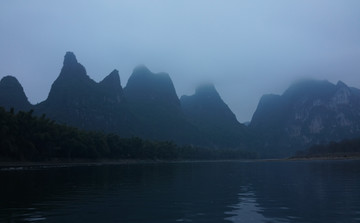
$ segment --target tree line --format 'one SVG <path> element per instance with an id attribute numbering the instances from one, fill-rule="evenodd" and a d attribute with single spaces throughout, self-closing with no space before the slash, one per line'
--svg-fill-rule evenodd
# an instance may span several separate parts
<path id="1" fill-rule="evenodd" d="M 295 157 L 298 158 L 322 157 L 360 157 L 360 138 L 357 138 L 353 139 L 346 139 L 339 142 L 331 142 L 328 144 L 323 144 L 315 145 L 303 151 L 298 151 Z"/>
<path id="2" fill-rule="evenodd" d="M 97 160 L 101 159 L 118 160 L 124 159 L 135 160 L 206 160 L 229 159 L 247 159 L 256 158 L 256 154 L 235 149 L 220 149 L 202 148 L 194 146 L 179 146 L 169 141 L 155 141 L 145 140 L 137 137 L 123 138 L 115 134 L 107 134 L 99 132 L 81 130 L 74 127 L 56 123 L 43 115 L 39 117 L 34 115 L 32 110 L 27 112 L 21 111 L 15 113 L 13 108 L 7 111 L 0 106 L 0 160 L 5 161 L 52 161 Z"/>

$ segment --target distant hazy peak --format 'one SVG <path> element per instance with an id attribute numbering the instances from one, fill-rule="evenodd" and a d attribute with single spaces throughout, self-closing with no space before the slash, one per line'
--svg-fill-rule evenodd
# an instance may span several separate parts
<path id="1" fill-rule="evenodd" d="M 111 73 L 102 80 L 101 83 L 110 83 L 114 82 L 116 83 L 120 83 L 120 78 L 118 70 L 114 69 Z"/>
<path id="2" fill-rule="evenodd" d="M 222 99 L 216 90 L 213 84 L 206 83 L 198 86 L 194 94 L 190 96 L 183 96 L 180 98 L 182 109 L 186 117 L 190 120 L 200 129 L 205 132 L 206 136 L 218 144 L 227 147 L 235 147 L 240 145 L 242 140 L 240 135 L 244 134 L 243 126 L 238 122 L 235 115 Z"/>
<path id="3" fill-rule="evenodd" d="M 64 60 L 63 65 L 66 66 L 70 66 L 78 63 L 78 62 L 74 53 L 69 51 L 67 52 L 66 53 L 64 57 Z"/>
<path id="4" fill-rule="evenodd" d="M 71 52 L 66 52 L 65 56 L 64 57 L 63 66 L 61 70 L 60 74 L 57 80 L 61 80 L 67 82 L 73 81 L 75 80 L 80 81 L 78 80 L 85 81 L 89 81 L 90 79 L 87 74 L 85 67 L 77 61 L 76 56 Z"/>
<path id="5" fill-rule="evenodd" d="M 209 91 L 213 91 L 215 90 L 216 92 L 215 87 L 213 83 L 204 83 L 206 84 L 201 84 L 197 86 L 196 91 L 203 91 L 201 90 Z"/>
<path id="6" fill-rule="evenodd" d="M 282 96 L 285 97 L 295 97 L 309 95 L 315 96 L 316 95 L 323 95 L 327 93 L 331 92 L 335 89 L 335 85 L 327 80 L 322 80 L 306 79 L 304 80 L 296 81 L 284 92 Z"/>
<path id="7" fill-rule="evenodd" d="M 169 74 L 165 72 L 154 73 L 144 65 L 139 65 L 135 67 L 131 76 L 136 77 L 160 77 L 170 78 Z"/>
<path id="8" fill-rule="evenodd" d="M 263 94 L 259 101 L 258 106 L 261 106 L 268 103 L 273 103 L 275 99 L 276 100 L 278 100 L 282 97 L 280 95 L 272 94 L 265 94 L 264 96 Z"/>
<path id="9" fill-rule="evenodd" d="M 116 69 L 115 69 L 108 75 L 111 76 L 119 76 L 119 71 Z"/>
<path id="10" fill-rule="evenodd" d="M 195 93 L 197 95 L 204 95 L 204 94 L 208 95 L 212 94 L 210 95 L 219 95 L 214 85 L 215 84 L 209 83 L 205 84 L 202 84 L 197 87 Z"/>
<path id="11" fill-rule="evenodd" d="M 16 109 L 17 110 L 25 110 L 30 108 L 31 106 L 26 96 L 22 86 L 16 78 L 12 76 L 6 76 L 1 79 L 0 84 L 0 105 L 6 108 L 10 108 L 12 107 Z"/>
<path id="12" fill-rule="evenodd" d="M 180 105 L 179 98 L 178 98 L 172 81 L 170 77 L 167 73 L 152 73 L 148 68 L 143 65 L 139 65 L 133 71 L 133 72 L 129 78 L 124 91 L 126 98 L 132 101 L 153 102 L 160 103 L 174 104 L 178 107 Z"/>
<path id="13" fill-rule="evenodd" d="M 342 87 L 347 88 L 349 87 L 343 82 L 341 81 L 338 81 L 336 85 L 337 87 L 344 88 Z"/>
<path id="14" fill-rule="evenodd" d="M 8 75 L 8 76 L 3 77 L 0 82 L 0 86 L 2 89 L 3 90 L 12 91 L 16 91 L 22 94 L 26 97 L 22 86 L 19 81 L 18 81 L 16 77 Z M 27 98 L 26 99 L 27 101 Z"/>
<path id="15" fill-rule="evenodd" d="M 288 89 L 300 88 L 303 89 L 304 87 L 307 88 L 311 88 L 315 87 L 315 88 L 319 86 L 328 86 L 333 85 L 332 83 L 327 80 L 323 80 L 309 79 L 303 79 L 296 81 L 291 84 Z"/>
<path id="16" fill-rule="evenodd" d="M 21 86 L 21 85 L 17 79 L 16 77 L 8 75 L 8 76 L 3 77 L 0 82 L 3 85 Z"/>
<path id="17" fill-rule="evenodd" d="M 136 66 L 133 70 L 133 74 L 141 73 L 144 74 L 151 74 L 152 72 L 144 65 L 140 65 Z"/>
<path id="18" fill-rule="evenodd" d="M 120 78 L 118 70 L 115 69 L 108 75 L 99 83 L 102 87 L 107 89 L 108 90 L 114 90 L 119 93 L 123 92 L 122 91 L 122 88 L 120 80 Z"/>
<path id="19" fill-rule="evenodd" d="M 129 78 L 127 85 L 127 87 L 132 87 L 135 85 L 145 87 L 145 86 L 150 87 L 150 86 L 155 87 L 161 87 L 158 85 L 166 85 L 171 88 L 173 88 L 173 84 L 169 74 L 165 73 L 166 72 L 155 73 L 151 72 L 146 66 L 142 65 L 141 65 L 134 68 L 133 72 Z"/>

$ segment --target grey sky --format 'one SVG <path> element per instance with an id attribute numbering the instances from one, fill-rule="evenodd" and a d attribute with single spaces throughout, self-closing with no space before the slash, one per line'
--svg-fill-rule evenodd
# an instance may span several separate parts
<path id="1" fill-rule="evenodd" d="M 126 1 L 116 0 L 63 0 L 59 1 L 37 0 L 0 0 L 0 78 L 6 75 L 16 76 L 22 84 L 30 102 L 37 103 L 46 99 L 52 83 L 59 74 L 65 52 L 73 51 L 79 60 L 86 68 L 89 76 L 98 82 L 116 68 L 120 73 L 122 83 L 124 87 L 134 67 L 139 64 L 144 64 L 154 72 L 164 71 L 170 74 L 179 96 L 193 94 L 197 83 L 212 81 L 224 100 L 231 108 L 241 122 L 250 120 L 261 95 L 268 93 L 281 93 L 295 80 L 302 77 L 309 77 L 328 80 L 334 82 L 341 80 L 351 86 L 360 87 L 360 1 L 356 0 L 220 0 L 130 0 Z"/>

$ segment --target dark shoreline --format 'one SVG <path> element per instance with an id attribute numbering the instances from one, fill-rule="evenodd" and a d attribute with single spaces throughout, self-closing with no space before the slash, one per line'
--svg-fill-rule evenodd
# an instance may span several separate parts
<path id="1" fill-rule="evenodd" d="M 15 169 L 20 168 L 25 168 L 48 167 L 60 167 L 83 166 L 88 166 L 111 165 L 119 165 L 142 164 L 150 164 L 173 163 L 197 163 L 220 162 L 266 162 L 289 161 L 330 161 L 353 160 L 360 160 L 360 157 L 289 157 L 291 158 L 273 159 L 250 159 L 228 160 L 167 160 L 103 160 L 97 161 L 85 160 L 67 161 L 45 162 L 7 161 L 0 161 L 0 170 L 4 169 L 13 168 Z"/>
<path id="2" fill-rule="evenodd" d="M 360 156 L 327 156 L 315 156 L 311 157 L 291 157 L 286 159 L 286 160 L 293 161 L 300 161 L 305 160 L 303 161 L 310 160 L 328 161 L 330 160 L 360 160 Z"/>
<path id="3" fill-rule="evenodd" d="M 173 163 L 194 163 L 205 162 L 203 163 L 210 162 L 247 162 L 260 161 L 256 159 L 242 159 L 240 160 L 109 160 L 93 161 L 89 160 L 73 161 L 67 161 L 45 162 L 31 162 L 23 161 L 25 162 L 19 161 L 0 161 L 0 169 L 4 168 L 31 167 L 58 167 L 79 166 L 88 166 L 111 165 L 118 165 L 141 164 L 150 164 Z M 265 160 L 260 160 L 263 161 Z"/>

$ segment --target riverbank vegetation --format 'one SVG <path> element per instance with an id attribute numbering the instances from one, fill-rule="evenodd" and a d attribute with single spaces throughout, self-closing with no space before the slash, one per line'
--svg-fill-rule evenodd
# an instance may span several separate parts
<path id="1" fill-rule="evenodd" d="M 84 131 L 76 128 L 56 123 L 43 115 L 40 117 L 33 115 L 32 109 L 28 112 L 20 111 L 15 113 L 13 109 L 8 111 L 0 107 L 0 161 L 51 161 L 91 160 L 98 160 L 102 159 L 115 160 L 203 160 L 236 159 L 249 159 L 256 158 L 256 154 L 235 149 L 220 149 L 202 148 L 194 146 L 180 146 L 168 141 L 152 141 L 141 139 L 137 137 L 127 138 L 122 138 L 118 135 L 114 134 L 106 134 L 99 132 Z"/>
<path id="2" fill-rule="evenodd" d="M 325 144 L 315 145 L 306 150 L 297 152 L 297 154 L 292 158 L 351 158 L 360 157 L 360 138 L 355 138 L 357 139 L 349 139 L 343 140 L 339 142 L 332 142 L 328 144 Z"/>

